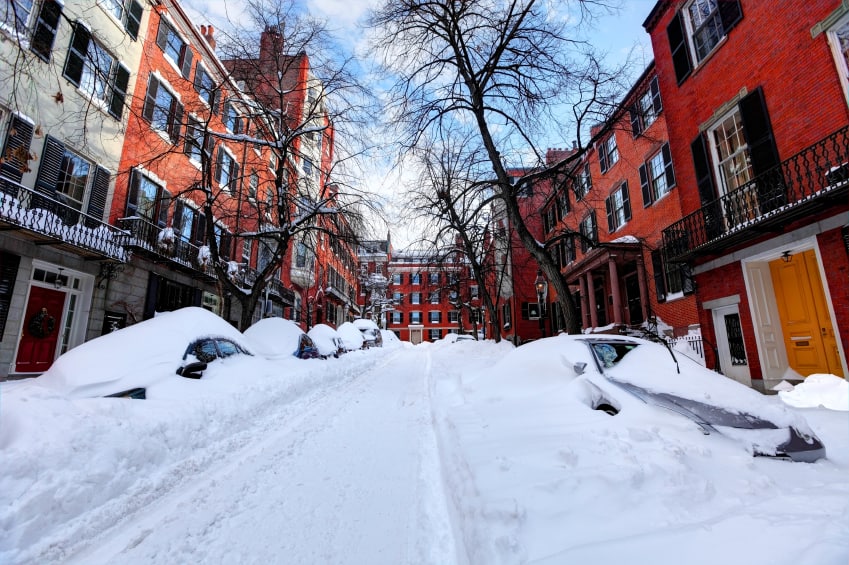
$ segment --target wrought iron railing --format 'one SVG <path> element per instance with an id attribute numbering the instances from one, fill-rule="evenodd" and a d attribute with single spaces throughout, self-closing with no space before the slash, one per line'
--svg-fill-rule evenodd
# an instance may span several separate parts
<path id="1" fill-rule="evenodd" d="M 294 304 L 294 291 L 285 287 L 281 280 L 274 275 L 267 283 L 267 287 L 270 293 L 274 294 L 287 304 Z M 250 267 L 242 266 L 238 276 L 236 282 L 246 288 L 252 288 L 256 283 L 259 277 L 259 271 Z"/>
<path id="2" fill-rule="evenodd" d="M 61 194 L 46 194 L 26 187 L 4 177 L 0 177 L 0 221 L 11 224 L 29 232 L 48 237 L 45 241 L 68 245 L 91 254 L 125 262 L 128 258 L 125 248 L 121 245 L 124 234 L 121 230 L 104 222 L 99 218 L 84 213 L 60 200 Z"/>
<path id="3" fill-rule="evenodd" d="M 737 189 L 709 203 L 663 230 L 664 246 L 669 260 L 681 260 L 702 249 L 707 251 L 725 243 L 728 238 L 736 235 L 742 239 L 754 229 L 768 222 L 781 222 L 795 213 L 803 211 L 807 205 L 839 192 L 849 190 L 849 125 L 799 152 L 772 169 L 754 178 Z"/>
<path id="4" fill-rule="evenodd" d="M 165 232 L 166 228 L 156 225 L 141 217 L 126 217 L 117 220 L 118 226 L 126 232 L 124 243 L 127 247 L 145 250 L 188 268 L 214 278 L 216 273 L 209 261 L 204 261 L 199 247 L 179 237 L 173 232 Z"/>

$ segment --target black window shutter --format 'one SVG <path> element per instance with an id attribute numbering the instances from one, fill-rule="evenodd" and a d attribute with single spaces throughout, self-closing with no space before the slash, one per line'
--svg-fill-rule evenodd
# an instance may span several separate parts
<path id="1" fill-rule="evenodd" d="M 656 76 L 651 79 L 650 85 L 650 90 L 652 98 L 652 102 L 653 108 L 656 114 L 662 113 L 662 102 L 659 89 L 659 84 L 658 77 Z"/>
<path id="2" fill-rule="evenodd" d="M 135 0 L 130 3 L 127 16 L 127 21 L 125 27 L 126 30 L 133 40 L 137 39 L 143 12 L 143 6 Z"/>
<path id="3" fill-rule="evenodd" d="M 717 197 L 710 161 L 708 155 L 705 137 L 700 134 L 691 144 L 691 148 L 694 164 L 694 169 L 696 176 L 697 186 L 702 205 L 705 205 L 715 200 Z"/>
<path id="4" fill-rule="evenodd" d="M 186 134 L 184 140 L 183 152 L 188 154 L 191 153 L 193 147 L 197 142 L 198 133 L 196 120 L 190 116 L 188 116 Z"/>
<path id="5" fill-rule="evenodd" d="M 111 177 L 109 171 L 102 167 L 96 166 L 95 172 L 88 204 L 86 214 L 97 220 L 103 221 Z M 100 223 L 87 219 L 86 222 L 87 227 L 95 229 Z"/>
<path id="6" fill-rule="evenodd" d="M 220 102 L 220 91 L 214 90 L 212 94 L 211 107 L 211 114 L 217 114 L 219 110 Z"/>
<path id="7" fill-rule="evenodd" d="M 717 4 L 724 33 L 727 35 L 742 18 L 742 8 L 739 0 L 718 0 Z"/>
<path id="8" fill-rule="evenodd" d="M 161 50 L 165 51 L 168 41 L 168 37 L 172 32 L 169 25 L 166 20 L 161 18 L 159 25 L 156 39 L 156 43 L 160 48 Z"/>
<path id="9" fill-rule="evenodd" d="M 155 108 L 159 85 L 159 80 L 152 72 L 149 76 L 148 88 L 146 92 L 144 105 L 143 107 L 142 114 L 143 118 L 149 122 L 152 122 L 154 112 Z"/>
<path id="10" fill-rule="evenodd" d="M 183 116 L 183 107 L 175 97 L 172 101 L 172 110 L 169 117 L 169 123 L 170 137 L 173 143 L 178 143 L 181 131 Z"/>
<path id="11" fill-rule="evenodd" d="M 76 86 L 80 86 L 85 58 L 88 50 L 88 46 L 91 39 L 90 32 L 82 25 L 78 23 L 74 25 L 74 31 L 64 70 L 64 76 Z"/>
<path id="12" fill-rule="evenodd" d="M 175 203 L 174 211 L 172 217 L 172 228 L 177 232 L 176 235 L 181 238 L 183 237 L 182 226 L 184 208 L 186 206 L 182 200 L 176 198 Z"/>
<path id="13" fill-rule="evenodd" d="M 230 194 L 234 194 L 238 188 L 240 171 L 240 165 L 233 160 L 232 164 L 229 185 Z"/>
<path id="14" fill-rule="evenodd" d="M 629 221 L 631 218 L 631 209 L 629 193 L 627 181 L 625 181 L 621 187 L 623 203 L 624 215 L 625 221 Z"/>
<path id="15" fill-rule="evenodd" d="M 11 121 L 2 153 L 3 161 L 0 167 L 0 174 L 20 184 L 24 172 L 29 172 L 28 159 L 22 157 L 28 156 L 34 128 L 33 124 L 15 115 Z"/>
<path id="16" fill-rule="evenodd" d="M 2 340 L 14 291 L 15 284 L 20 261 L 20 256 L 10 253 L 0 251 L 0 340 Z"/>
<path id="17" fill-rule="evenodd" d="M 591 214 L 591 223 L 592 229 L 591 238 L 594 243 L 598 243 L 598 230 L 596 214 L 594 210 Z"/>
<path id="18" fill-rule="evenodd" d="M 658 249 L 651 252 L 651 258 L 653 269 L 658 302 L 665 302 L 666 298 L 666 289 L 664 269 L 662 254 Z"/>
<path id="19" fill-rule="evenodd" d="M 673 187 L 676 184 L 675 177 L 669 144 L 667 143 L 663 145 L 661 152 L 664 163 L 667 186 L 669 188 Z"/>
<path id="20" fill-rule="evenodd" d="M 739 104 L 745 137 L 747 141 L 754 173 L 757 177 L 780 163 L 762 88 L 758 87 L 757 89 L 742 99 Z"/>
<path id="21" fill-rule="evenodd" d="M 180 64 L 181 72 L 184 78 L 188 79 L 191 73 L 191 69 L 193 60 L 193 52 L 188 44 L 184 44 L 181 52 L 180 59 L 181 57 Z"/>
<path id="22" fill-rule="evenodd" d="M 633 136 L 636 137 L 641 133 L 641 123 L 640 114 L 637 106 L 636 105 L 629 108 L 630 120 Z"/>
<path id="23" fill-rule="evenodd" d="M 195 76 L 193 82 L 193 86 L 195 91 L 201 94 L 202 86 L 202 82 L 204 71 L 200 64 L 200 60 L 196 65 Z"/>
<path id="24" fill-rule="evenodd" d="M 616 228 L 613 207 L 612 197 L 608 196 L 605 200 L 605 203 L 609 233 L 613 233 Z"/>
<path id="25" fill-rule="evenodd" d="M 129 185 L 126 209 L 126 217 L 132 217 L 137 214 L 138 200 L 138 196 L 140 181 L 140 174 L 137 169 L 132 169 L 130 175 Z"/>
<path id="26" fill-rule="evenodd" d="M 682 282 L 682 290 L 685 295 L 691 294 L 695 292 L 695 286 L 692 275 L 692 272 L 689 264 L 682 263 L 679 270 Z"/>
<path id="27" fill-rule="evenodd" d="M 215 172 L 215 179 L 217 183 L 221 182 L 223 166 L 224 153 L 223 146 L 219 148 L 217 156 Z"/>
<path id="28" fill-rule="evenodd" d="M 167 220 L 171 197 L 170 193 L 164 190 L 160 189 L 159 192 L 158 212 L 157 223 L 160 228 L 167 226 Z"/>
<path id="29" fill-rule="evenodd" d="M 62 9 L 62 5 L 55 0 L 45 0 L 41 7 L 35 27 L 31 43 L 31 50 L 43 60 L 48 61 L 52 50 Z"/>
<path id="30" fill-rule="evenodd" d="M 51 136 L 47 136 L 45 140 L 44 147 L 40 161 L 39 169 L 35 185 L 36 190 L 51 195 L 56 192 L 56 186 L 58 182 L 63 158 L 65 151 L 65 145 L 57 139 Z"/>
<path id="31" fill-rule="evenodd" d="M 601 172 L 603 173 L 607 171 L 608 165 L 607 145 L 606 142 L 603 142 L 598 145 L 599 160 Z"/>
<path id="32" fill-rule="evenodd" d="M 194 226 L 194 241 L 195 245 L 201 246 L 205 242 L 206 236 L 206 215 L 204 211 L 199 211 L 195 216 L 196 220 Z"/>
<path id="33" fill-rule="evenodd" d="M 221 235 L 219 246 L 219 256 L 225 261 L 230 259 L 231 246 L 232 238 L 231 234 L 225 231 Z"/>
<path id="34" fill-rule="evenodd" d="M 590 168 L 589 163 L 587 163 L 584 168 L 585 175 L 584 177 L 586 184 L 586 191 L 588 192 L 592 187 L 592 178 L 590 172 Z"/>
<path id="35" fill-rule="evenodd" d="M 686 38 L 682 12 L 678 12 L 672 20 L 667 28 L 667 34 L 670 46 L 673 63 L 677 81 L 679 85 L 689 76 L 692 70 L 691 60 Z"/>
<path id="36" fill-rule="evenodd" d="M 114 80 L 114 84 L 109 105 L 109 114 L 120 120 L 122 116 L 123 112 L 130 72 L 128 68 L 121 64 L 117 67 Z"/>

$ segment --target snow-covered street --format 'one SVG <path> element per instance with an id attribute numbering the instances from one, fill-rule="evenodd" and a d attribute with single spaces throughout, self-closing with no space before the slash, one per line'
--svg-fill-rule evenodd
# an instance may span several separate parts
<path id="1" fill-rule="evenodd" d="M 0 562 L 12 564 L 322 564 L 453 565 L 625 563 L 649 554 L 655 564 L 844 565 L 849 554 L 849 429 L 845 401 L 832 411 L 816 405 L 845 394 L 845 381 L 835 378 L 810 408 L 801 388 L 790 415 L 804 418 L 827 447 L 827 458 L 809 464 L 755 456 L 730 437 L 703 434 L 693 422 L 674 413 L 626 403 L 615 417 L 589 407 L 585 381 L 570 375 L 569 345 L 559 336 L 517 348 L 490 342 L 447 342 L 350 352 L 338 359 L 265 362 L 250 356 L 219 361 L 200 381 L 173 376 L 151 390 L 147 400 L 66 397 L 29 380 L 0 384 L 0 445 L 5 471 L 0 477 Z M 672 361 L 665 350 L 652 364 Z M 766 404 L 781 407 L 775 395 Z"/>

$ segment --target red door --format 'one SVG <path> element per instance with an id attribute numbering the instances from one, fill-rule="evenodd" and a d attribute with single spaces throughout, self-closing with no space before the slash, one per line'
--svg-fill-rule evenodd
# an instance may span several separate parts
<path id="1" fill-rule="evenodd" d="M 20 373 L 41 373 L 48 370 L 55 358 L 58 340 L 61 330 L 61 323 L 65 300 L 65 293 L 61 291 L 33 286 L 30 291 L 30 295 L 23 323 L 22 335 L 18 349 L 15 372 Z"/>

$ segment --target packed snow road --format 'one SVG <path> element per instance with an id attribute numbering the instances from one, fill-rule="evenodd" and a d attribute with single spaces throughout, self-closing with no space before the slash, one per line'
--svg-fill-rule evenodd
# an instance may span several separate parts
<path id="1" fill-rule="evenodd" d="M 284 408 L 258 424 L 243 445 L 222 444 L 218 457 L 195 469 L 183 469 L 187 476 L 156 501 L 91 542 L 89 549 L 72 556 L 67 563 L 235 563 L 353 563 L 386 564 L 453 563 L 455 551 L 442 493 L 433 488 L 441 483 L 428 391 L 430 362 L 426 350 L 392 354 L 375 369 Z"/>

